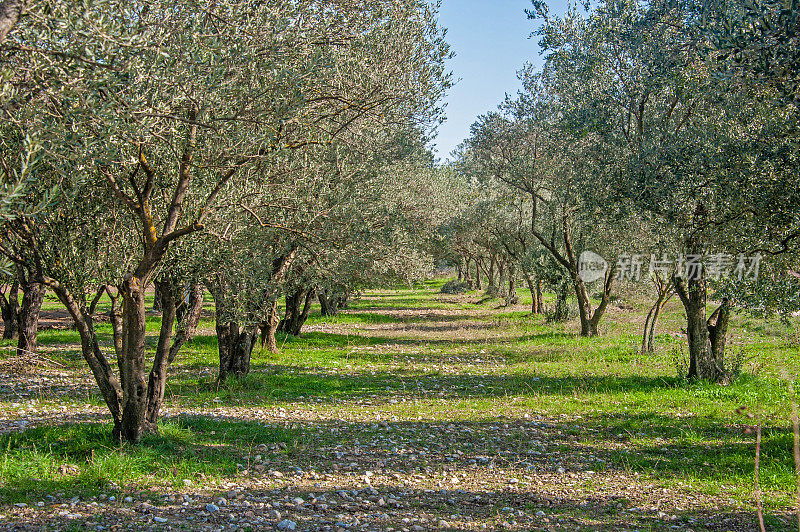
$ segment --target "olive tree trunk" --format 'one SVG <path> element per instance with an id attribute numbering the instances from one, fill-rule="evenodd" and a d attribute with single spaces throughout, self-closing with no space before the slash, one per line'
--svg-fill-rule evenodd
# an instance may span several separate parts
<path id="1" fill-rule="evenodd" d="M 560 253 L 553 243 L 533 228 L 533 234 L 550 253 L 553 257 L 568 273 L 577 300 L 581 327 L 581 336 L 592 337 L 599 335 L 599 324 L 608 306 L 616 275 L 615 266 L 610 267 L 605 275 L 600 303 L 593 309 L 588 290 L 579 270 L 579 259 L 573 245 L 569 220 L 569 216 L 566 212 L 561 218 L 564 253 Z"/>
<path id="2" fill-rule="evenodd" d="M 641 349 L 641 355 L 651 354 L 655 351 L 653 345 L 656 326 L 662 310 L 664 306 L 673 296 L 675 292 L 669 281 L 656 274 L 652 280 L 657 290 L 657 298 L 647 315 L 643 330 Z"/>
<path id="3" fill-rule="evenodd" d="M 292 292 L 285 297 L 286 304 L 285 315 L 279 324 L 277 330 L 283 332 L 292 336 L 299 337 L 303 326 L 308 318 L 315 291 L 311 288 L 302 288 Z"/>
<path id="4" fill-rule="evenodd" d="M 6 340 L 17 338 L 18 334 L 18 324 L 19 300 L 18 296 L 19 282 L 16 281 L 9 286 L 8 297 L 4 292 L 0 292 L 0 308 L 4 325 L 4 329 L 2 338 Z"/>
<path id="5" fill-rule="evenodd" d="M 516 282 L 516 269 L 514 265 L 510 264 L 508 268 L 508 290 L 506 296 L 505 302 L 506 306 L 511 306 L 516 304 L 520 301 L 517 293 Z"/>
<path id="6" fill-rule="evenodd" d="M 713 382 L 724 382 L 730 377 L 725 367 L 724 359 L 731 304 L 730 300 L 724 299 L 719 307 L 714 311 L 710 317 L 706 318 L 707 291 L 706 279 L 702 277 L 698 279 L 691 278 L 687 280 L 675 275 L 673 280 L 676 291 L 683 303 L 687 319 L 687 336 L 689 351 L 689 365 L 688 378 L 705 380 Z"/>
<path id="7" fill-rule="evenodd" d="M 258 326 L 241 327 L 236 321 L 218 324 L 216 328 L 219 345 L 220 367 L 218 381 L 223 382 L 230 376 L 241 378 L 249 374 L 252 352 L 258 337 Z"/>
<path id="8" fill-rule="evenodd" d="M 20 284 L 23 294 L 22 300 L 17 315 L 17 328 L 18 332 L 17 355 L 32 354 L 36 353 L 39 316 L 46 289 L 43 284 L 31 278 L 31 276 L 23 275 L 21 277 Z"/>

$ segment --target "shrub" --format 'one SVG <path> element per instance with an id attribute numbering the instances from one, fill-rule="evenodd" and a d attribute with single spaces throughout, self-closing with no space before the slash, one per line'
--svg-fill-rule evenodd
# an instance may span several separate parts
<path id="1" fill-rule="evenodd" d="M 454 295 L 464 293 L 468 291 L 470 287 L 467 283 L 454 280 L 450 280 L 443 285 L 441 289 L 441 293 Z"/>

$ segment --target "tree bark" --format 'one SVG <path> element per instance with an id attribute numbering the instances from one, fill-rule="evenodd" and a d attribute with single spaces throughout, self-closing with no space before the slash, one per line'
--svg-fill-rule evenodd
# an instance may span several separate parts
<path id="1" fill-rule="evenodd" d="M 162 305 L 163 299 L 160 293 L 160 288 L 158 283 L 154 283 L 154 292 L 152 310 L 156 312 L 161 312 L 163 308 Z"/>
<path id="2" fill-rule="evenodd" d="M 552 321 L 561 322 L 568 320 L 569 316 L 568 299 L 570 290 L 569 283 L 563 280 L 556 288 L 556 298 Z"/>
<path id="3" fill-rule="evenodd" d="M 139 442 L 146 428 L 147 388 L 145 364 L 146 344 L 146 303 L 142 279 L 134 275 L 129 275 L 122 284 L 120 289 L 123 300 L 122 317 L 122 347 L 119 362 L 123 392 L 122 437 L 127 442 Z"/>
<path id="4" fill-rule="evenodd" d="M 687 280 L 675 275 L 673 279 L 675 288 L 684 306 L 687 318 L 687 335 L 689 350 L 689 367 L 688 378 L 704 380 L 715 382 L 723 382 L 729 377 L 724 365 L 724 356 L 728 323 L 730 314 L 730 304 L 729 300 L 724 300 L 718 309 L 707 320 L 705 315 L 707 298 L 706 280 L 703 276 L 699 279 L 691 278 Z"/>
<path id="5" fill-rule="evenodd" d="M 7 297 L 3 292 L 0 292 L 0 308 L 2 312 L 2 317 L 4 324 L 3 339 L 14 339 L 18 337 L 18 326 L 19 300 L 18 295 L 19 281 L 14 281 L 9 288 L 9 292 Z"/>
<path id="6" fill-rule="evenodd" d="M 286 295 L 286 307 L 285 316 L 278 325 L 278 330 L 286 333 L 292 336 L 299 337 L 303 326 L 308 317 L 315 291 L 311 288 L 303 288 Z"/>
<path id="7" fill-rule="evenodd" d="M 22 0 L 2 0 L 0 3 L 0 45 L 4 42 L 12 30 L 17 24 L 25 6 L 25 2 Z"/>
<path id="8" fill-rule="evenodd" d="M 340 300 L 337 294 L 330 294 L 328 290 L 318 290 L 318 298 L 321 308 L 321 316 L 337 316 L 339 311 Z"/>
<path id="9" fill-rule="evenodd" d="M 218 344 L 218 349 L 220 364 L 217 382 L 220 383 L 224 382 L 227 377 L 230 360 L 232 356 L 232 350 L 231 327 L 229 322 L 222 322 L 218 321 L 216 324 L 216 333 Z"/>
<path id="10" fill-rule="evenodd" d="M 471 276 L 471 272 L 470 268 L 471 260 L 468 256 L 467 258 L 466 256 L 464 266 L 464 276 L 463 280 L 471 289 L 473 286 L 473 281 Z"/>
<path id="11" fill-rule="evenodd" d="M 517 294 L 516 283 L 516 271 L 514 265 L 510 264 L 508 267 L 508 288 L 505 300 L 506 306 L 511 306 L 516 304 L 520 301 Z"/>
<path id="12" fill-rule="evenodd" d="M 20 286 L 22 288 L 23 296 L 17 317 L 18 336 L 17 351 L 17 355 L 32 354 L 36 353 L 39 316 L 45 293 L 45 286 L 39 282 L 34 280 L 28 276 L 22 275 Z"/>
<path id="13" fill-rule="evenodd" d="M 278 349 L 276 339 L 276 333 L 279 322 L 278 308 L 277 301 L 277 297 L 273 297 L 269 303 L 265 331 L 266 335 L 262 340 L 262 345 L 266 345 L 270 352 L 277 353 Z"/>
<path id="14" fill-rule="evenodd" d="M 578 258 L 574 249 L 571 237 L 571 230 L 569 222 L 569 215 L 565 212 L 562 216 L 562 232 L 564 248 L 564 256 L 557 250 L 553 242 L 549 241 L 532 227 L 533 234 L 550 253 L 553 257 L 569 274 L 577 300 L 581 325 L 581 336 L 590 337 L 597 336 L 599 332 L 599 323 L 610 301 L 610 297 L 616 275 L 614 266 L 610 267 L 606 273 L 601 300 L 596 309 L 592 309 L 591 302 L 586 285 L 580 275 Z"/>
<path id="15" fill-rule="evenodd" d="M 232 374 L 238 378 L 242 378 L 250 373 L 252 352 L 255 346 L 258 336 L 258 326 L 250 326 L 241 328 L 237 337 L 234 346 L 233 355 L 230 361 L 228 371 L 228 375 Z"/>
<path id="16" fill-rule="evenodd" d="M 176 304 L 175 289 L 169 281 L 157 281 L 158 291 L 161 300 L 162 318 L 159 337 L 152 367 L 148 377 L 147 387 L 145 423 L 142 429 L 148 433 L 156 433 L 158 415 L 163 401 L 167 372 L 169 365 L 169 348 L 176 316 Z"/>
<path id="17" fill-rule="evenodd" d="M 258 326 L 241 327 L 237 322 L 233 321 L 228 323 L 217 325 L 217 333 L 219 345 L 220 363 L 220 370 L 217 382 L 223 382 L 230 376 L 237 378 L 242 378 L 249 374 L 251 363 L 252 352 L 258 337 Z"/>

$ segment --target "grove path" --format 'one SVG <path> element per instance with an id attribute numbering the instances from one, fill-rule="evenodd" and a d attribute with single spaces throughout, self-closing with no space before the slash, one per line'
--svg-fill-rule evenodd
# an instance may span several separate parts
<path id="1" fill-rule="evenodd" d="M 337 320 L 318 320 L 308 326 L 303 345 L 286 344 L 284 355 L 255 354 L 254 382 L 268 390 L 221 393 L 211 401 L 196 401 L 181 392 L 168 396 L 164 418 L 201 426 L 196 420 L 255 424 L 265 430 L 295 430 L 301 438 L 288 444 L 261 442 L 255 436 L 248 446 L 221 444 L 239 464 L 237 473 L 219 478 L 196 477 L 177 484 L 166 477 L 107 484 L 75 496 L 66 489 L 20 503 L 1 501 L 0 528 L 14 530 L 429 530 L 757 530 L 751 509 L 730 497 L 705 495 L 674 479 L 661 479 L 615 464 L 609 455 L 624 451 L 627 442 L 610 427 L 587 421 L 579 414 L 533 409 L 512 356 L 500 349 L 531 333 L 525 327 L 517 328 L 509 311 L 525 311 L 477 304 L 477 298 L 402 291 L 380 291 L 367 293 L 354 309 L 345 311 Z M 77 351 L 75 344 L 44 347 L 42 359 L 5 358 L 0 367 L 0 432 L 18 432 L 35 427 L 109 420 L 93 393 L 93 384 L 82 364 L 60 364 L 46 355 L 57 350 Z M 211 379 L 214 370 L 186 362 L 175 367 L 173 379 L 177 384 L 201 374 Z M 80 478 L 83 463 L 61 469 L 64 478 Z M 507 384 L 513 374 L 523 385 L 522 389 Z M 300 382 L 293 392 L 280 383 Z"/>

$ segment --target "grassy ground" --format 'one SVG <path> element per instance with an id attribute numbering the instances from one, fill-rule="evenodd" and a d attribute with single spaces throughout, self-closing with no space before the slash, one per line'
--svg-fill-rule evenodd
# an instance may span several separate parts
<path id="1" fill-rule="evenodd" d="M 413 289 L 370 291 L 338 317 L 311 316 L 302 338 L 280 337 L 281 353 L 255 352 L 251 376 L 214 386 L 216 346 L 210 312 L 176 364 L 168 388 L 161 434 L 134 448 L 113 445 L 105 412 L 80 357 L 77 334 L 68 330 L 45 330 L 40 335 L 42 359 L 18 360 L 5 351 L 0 373 L 0 524 L 49 528 L 146 527 L 262 529 L 288 518 L 301 529 L 420 529 L 756 530 L 754 491 L 755 432 L 762 425 L 760 477 L 768 530 L 789 530 L 797 485 L 792 456 L 790 383 L 797 389 L 798 323 L 767 322 L 744 314 L 736 316 L 731 331 L 731 357 L 742 373 L 730 386 L 689 383 L 678 376 L 685 362 L 682 314 L 676 301 L 667 306 L 653 357 L 638 354 L 638 337 L 648 303 L 638 295 L 620 299 L 609 309 L 601 338 L 578 338 L 576 323 L 550 324 L 525 310 L 530 296 L 523 291 L 520 305 L 508 309 L 476 292 L 457 296 L 439 295 L 440 280 Z M 110 349 L 110 327 L 98 326 L 106 349 Z M 223 496 L 225 511 L 208 511 Z M 47 301 L 45 311 L 58 313 L 57 302 Z M 155 335 L 159 317 L 149 318 Z M 336 493 L 352 489 L 351 500 Z M 323 492 L 327 502 L 311 504 Z"/>

